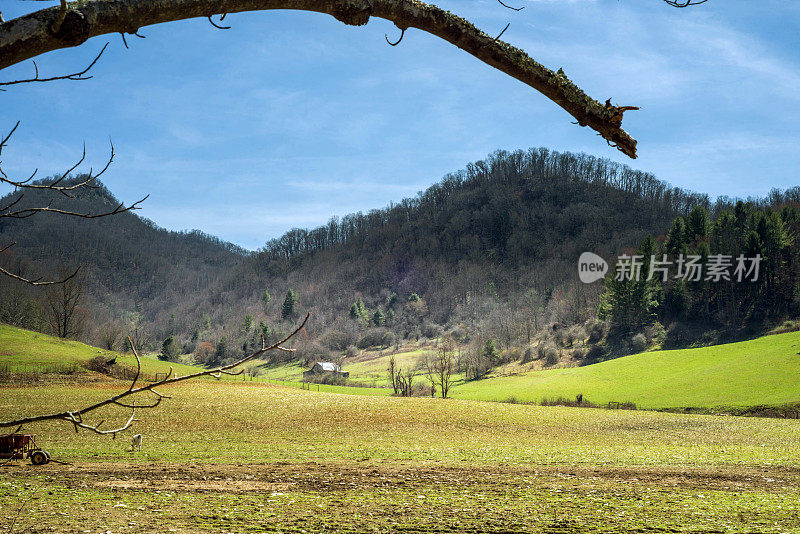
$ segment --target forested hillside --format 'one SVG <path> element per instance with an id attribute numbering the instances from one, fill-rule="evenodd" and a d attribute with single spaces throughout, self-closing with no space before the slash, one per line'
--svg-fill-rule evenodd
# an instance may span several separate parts
<path id="1" fill-rule="evenodd" d="M 757 213 L 800 201 L 800 188 L 772 193 L 768 199 L 752 199 L 736 208 L 733 199 L 716 199 L 670 187 L 647 173 L 586 155 L 535 149 L 524 152 L 498 152 L 443 179 L 418 196 L 381 209 L 349 215 L 315 229 L 293 229 L 252 255 L 203 233 L 170 233 L 131 213 L 93 221 L 38 216 L 22 220 L 0 220 L 0 240 L 19 244 L 3 254 L 2 265 L 27 274 L 55 273 L 61 265 L 84 265 L 88 325 L 81 336 L 100 340 L 110 325 L 121 332 L 136 332 L 136 342 L 157 350 L 168 336 L 177 348 L 193 352 L 202 346 L 203 361 L 220 361 L 252 348 L 263 334 L 272 339 L 308 310 L 314 317 L 299 344 L 298 358 L 338 358 L 355 348 L 395 345 L 408 338 L 436 338 L 446 331 L 460 342 L 475 346 L 486 366 L 499 354 L 530 354 L 536 345 L 541 353 L 555 328 L 562 332 L 577 324 L 583 331 L 566 335 L 566 339 L 590 337 L 604 290 L 603 282 L 587 285 L 578 281 L 576 260 L 582 252 L 591 251 L 610 260 L 652 235 L 661 247 L 677 218 L 702 211 L 706 216 L 704 235 L 681 233 L 681 245 L 697 251 L 730 209 L 746 210 L 740 223 L 739 249 L 759 222 Z M 47 330 L 47 305 L 32 289 L 2 279 L 2 321 Z M 104 187 L 78 198 L 72 209 L 86 212 L 107 209 L 118 203 Z M 709 315 L 667 313 L 665 307 L 645 310 L 648 319 L 710 319 Z M 697 291 L 692 298 L 719 308 L 718 300 Z M 22 201 L 39 204 L 50 199 L 29 196 Z M 657 298 L 673 298 L 672 284 Z"/>
<path id="2" fill-rule="evenodd" d="M 239 263 L 246 252 L 240 248 L 198 231 L 185 233 L 167 231 L 130 211 L 105 218 L 88 219 L 44 213 L 22 219 L 0 218 L 0 248 L 13 242 L 17 244 L 0 254 L 2 266 L 14 273 L 31 278 L 56 279 L 61 272 L 71 272 L 81 265 L 78 277 L 85 291 L 79 307 L 86 309 L 88 323 L 84 335 L 108 321 L 116 321 L 122 331 L 132 322 L 150 325 L 159 317 L 169 316 L 185 295 L 200 291 L 219 277 L 219 273 Z M 47 330 L 47 291 L 11 281 L 2 276 L 0 283 L 0 320 L 20 326 Z M 78 190 L 71 199 L 49 191 L 26 191 L 23 198 L 15 205 L 15 210 L 48 205 L 84 214 L 100 213 L 113 210 L 120 202 L 99 182 L 96 188 Z M 21 193 L 14 193 L 0 199 L 0 205 L 7 205 L 20 199 Z"/>
<path id="3" fill-rule="evenodd" d="M 248 313 L 274 326 L 281 318 L 281 300 L 290 289 L 298 293 L 296 308 L 315 312 L 311 335 L 320 341 L 310 352 L 340 351 L 350 345 L 367 346 L 410 337 L 437 337 L 443 330 L 454 329 L 462 339 L 493 338 L 501 349 L 510 349 L 518 340 L 529 344 L 537 332 L 553 323 L 578 324 L 594 317 L 602 288 L 579 283 L 575 264 L 581 252 L 590 250 L 609 258 L 647 235 L 665 233 L 673 219 L 699 205 L 711 207 L 708 197 L 671 188 L 649 174 L 594 157 L 535 149 L 527 152 L 497 153 L 445 178 L 416 197 L 382 209 L 331 220 L 327 225 L 311 230 L 295 229 L 268 244 L 226 276 L 210 293 L 222 305 L 214 322 L 226 322 L 229 333 L 241 322 L 241 317 L 225 318 L 237 303 L 249 302 Z M 277 300 L 263 309 L 259 299 L 265 289 Z"/>

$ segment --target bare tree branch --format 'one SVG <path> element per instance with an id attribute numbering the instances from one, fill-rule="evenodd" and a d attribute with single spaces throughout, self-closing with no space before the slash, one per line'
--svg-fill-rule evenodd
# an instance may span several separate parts
<path id="1" fill-rule="evenodd" d="M 520 11 L 526 8 L 524 7 L 526 6 L 522 6 L 518 8 L 513 7 L 506 4 L 501 0 L 498 0 L 498 3 L 504 7 L 515 11 Z"/>
<path id="2" fill-rule="evenodd" d="M 179 377 L 174 376 L 171 367 L 165 378 L 144 386 L 135 387 L 141 373 L 141 362 L 138 353 L 129 337 L 129 342 L 137 361 L 137 372 L 129 387 L 123 392 L 81 409 L 28 417 L 10 421 L 0 422 L 0 428 L 15 427 L 20 428 L 24 425 L 51 420 L 64 421 L 73 424 L 76 432 L 80 429 L 88 430 L 101 435 L 111 435 L 115 437 L 117 433 L 127 430 L 134 423 L 136 409 L 156 408 L 162 400 L 169 397 L 159 392 L 155 388 L 204 376 L 210 376 L 219 378 L 223 375 L 239 375 L 243 370 L 234 372 L 233 369 L 271 350 L 294 351 L 282 345 L 290 340 L 302 330 L 309 319 L 311 314 L 307 314 L 301 324 L 293 331 L 283 339 L 269 346 L 264 346 L 263 339 L 261 349 L 232 363 L 222 366 Z M 131 409 L 131 415 L 123 424 L 115 428 L 107 430 L 99 429 L 104 420 L 97 424 L 85 423 L 82 417 L 108 405 L 114 405 Z M 136 404 L 135 395 L 144 393 L 154 394 L 157 398 L 149 404 Z M 127 398 L 133 398 L 133 403 L 123 402 Z"/>
<path id="3" fill-rule="evenodd" d="M 126 207 L 123 202 L 119 204 L 112 210 L 99 213 L 83 213 L 55 208 L 51 208 L 50 205 L 43 207 L 26 208 L 11 212 L 4 213 L 0 211 L 0 218 L 18 218 L 16 219 L 26 218 L 39 213 L 51 213 L 89 219 L 94 219 L 106 217 L 134 210 L 140 209 L 139 205 L 145 201 L 149 196 L 148 195 Z"/>
<path id="4" fill-rule="evenodd" d="M 92 187 L 91 183 L 104 174 L 110 166 L 113 161 L 115 154 L 113 142 L 109 139 L 110 145 L 110 155 L 105 165 L 100 172 L 95 174 L 91 168 L 89 172 L 83 180 L 68 186 L 59 186 L 60 183 L 82 164 L 86 156 L 85 143 L 83 147 L 82 155 L 77 162 L 61 174 L 59 178 L 52 182 L 48 183 L 30 183 L 37 173 L 37 168 L 26 180 L 13 180 L 8 177 L 3 170 L 0 162 L 0 183 L 5 183 L 16 188 L 35 189 L 56 191 L 69 198 L 72 198 L 70 192 L 87 186 Z M 11 130 L 0 142 L 0 155 L 2 155 L 2 151 L 7 145 L 9 140 L 19 126 L 20 121 L 18 121 Z"/>
<path id="5" fill-rule="evenodd" d="M 541 65 L 521 50 L 486 34 L 464 19 L 435 6 L 411 0 L 243 0 L 86 0 L 67 4 L 67 11 L 58 32 L 52 32 L 52 26 L 60 18 L 60 7 L 54 6 L 0 24 L 0 70 L 52 50 L 77 46 L 94 36 L 112 33 L 135 33 L 143 26 L 200 17 L 207 18 L 213 14 L 282 9 L 312 11 L 329 14 L 345 24 L 363 26 L 373 16 L 393 22 L 399 29 L 416 28 L 441 38 L 460 48 L 478 59 L 539 91 L 573 116 L 579 125 L 591 127 L 610 144 L 632 158 L 636 158 L 636 141 L 612 119 L 617 113 L 587 95 L 569 79 Z"/>
<path id="6" fill-rule="evenodd" d="M 679 8 L 684 8 L 690 6 L 702 4 L 709 0 L 682 0 L 684 1 L 676 0 L 664 0 L 664 2 L 671 6 Z"/>
<path id="7" fill-rule="evenodd" d="M 82 188 L 97 188 L 93 183 L 107 171 L 113 161 L 115 154 L 113 142 L 110 141 L 110 155 L 104 167 L 96 174 L 91 168 L 88 174 L 72 183 L 64 183 L 65 179 L 84 162 L 86 155 L 85 144 L 80 159 L 56 179 L 50 182 L 31 183 L 38 170 L 35 170 L 26 180 L 14 180 L 8 177 L 2 168 L 2 162 L 0 162 L 0 182 L 10 185 L 18 189 L 54 191 L 68 198 L 73 198 L 73 192 Z M 107 211 L 98 213 L 84 213 L 71 210 L 52 207 L 52 200 L 45 206 L 25 207 L 11 210 L 21 202 L 25 193 L 18 196 L 7 205 L 0 207 L 0 218 L 24 219 L 40 213 L 47 213 L 89 219 L 101 218 L 139 209 L 139 205 L 147 199 L 149 195 L 127 207 L 122 203 Z M 32 279 L 11 272 L 4 268 L 0 267 L 0 274 L 33 286 L 45 286 L 65 283 L 77 275 L 78 270 L 62 279 L 53 281 L 42 281 L 42 278 Z M 0 155 L 19 126 L 19 120 L 7 134 L 0 141 Z M 15 242 L 0 249 L 0 254 L 15 245 Z"/>
<path id="8" fill-rule="evenodd" d="M 508 23 L 500 33 L 497 37 L 495 37 L 494 41 L 497 42 L 500 38 L 510 26 L 510 23 Z"/>
<path id="9" fill-rule="evenodd" d="M 26 83 L 43 82 L 50 82 L 58 80 L 65 80 L 80 81 L 92 79 L 94 76 L 85 76 L 100 59 L 107 47 L 109 43 L 107 42 L 92 62 L 83 70 L 75 73 L 45 78 L 41 78 L 39 74 L 38 66 L 34 60 L 33 63 L 35 74 L 33 78 L 24 79 L 7 82 L 0 82 L 0 87 Z M 4 89 L 0 89 L 0 91 L 5 91 Z"/>
<path id="10" fill-rule="evenodd" d="M 92 184 L 107 171 L 113 161 L 115 154 L 113 142 L 110 141 L 110 155 L 103 168 L 96 174 L 91 168 L 88 174 L 81 179 L 69 185 L 60 185 L 67 178 L 83 163 L 86 157 L 86 149 L 84 144 L 81 158 L 52 182 L 31 183 L 38 170 L 35 170 L 26 180 L 14 180 L 9 178 L 3 170 L 0 161 L 0 183 L 4 183 L 16 188 L 22 189 L 55 191 L 68 198 L 72 198 L 72 192 L 85 187 L 97 187 Z M 99 213 L 83 213 L 51 207 L 52 201 L 46 206 L 25 208 L 10 212 L 11 208 L 21 201 L 24 195 L 20 195 L 12 203 L 0 208 L 0 218 L 26 218 L 38 213 L 47 212 L 89 219 L 105 217 L 139 209 L 139 205 L 150 196 L 148 195 L 127 207 L 122 202 L 111 210 Z M 0 155 L 20 123 L 19 120 L 7 135 L 0 142 Z"/>
<path id="11" fill-rule="evenodd" d="M 42 277 L 33 280 L 19 275 L 14 274 L 5 269 L 0 266 L 0 274 L 1 274 L 33 286 L 46 286 L 59 284 L 63 284 L 75 277 L 79 273 L 80 267 L 76 269 L 73 273 L 60 280 L 54 281 L 41 281 Z"/>

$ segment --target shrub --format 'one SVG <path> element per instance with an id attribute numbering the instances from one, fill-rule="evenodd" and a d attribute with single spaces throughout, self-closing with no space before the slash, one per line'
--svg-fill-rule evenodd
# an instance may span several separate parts
<path id="1" fill-rule="evenodd" d="M 558 346 L 565 347 L 569 344 L 569 338 L 567 330 L 564 328 L 559 328 L 553 332 L 553 338 L 555 342 Z"/>
<path id="2" fill-rule="evenodd" d="M 442 336 L 443 332 L 443 328 L 437 324 L 431 323 L 425 323 L 422 327 L 422 335 L 427 338 L 432 339 L 438 338 Z"/>
<path id="3" fill-rule="evenodd" d="M 585 327 L 588 337 L 588 343 L 598 343 L 608 334 L 608 323 L 593 318 L 592 320 L 588 321 Z"/>
<path id="4" fill-rule="evenodd" d="M 468 330 L 460 326 L 457 326 L 449 331 L 449 335 L 458 343 L 468 343 L 470 340 L 470 335 Z"/>
<path id="5" fill-rule="evenodd" d="M 320 342 L 331 351 L 342 351 L 346 350 L 348 346 L 353 345 L 356 341 L 356 336 L 349 332 L 334 330 L 330 330 L 321 337 Z"/>
<path id="6" fill-rule="evenodd" d="M 194 355 L 197 362 L 201 364 L 205 364 L 214 357 L 215 350 L 214 346 L 209 342 L 202 342 L 195 351 Z"/>
<path id="7" fill-rule="evenodd" d="M 666 330 L 660 322 L 656 322 L 647 328 L 645 332 L 648 338 L 652 343 L 661 344 L 665 341 L 666 337 Z"/>
<path id="8" fill-rule="evenodd" d="M 544 363 L 549 366 L 553 365 L 559 361 L 560 352 L 556 346 L 551 342 L 544 342 L 537 347 L 537 352 L 540 359 L 544 359 Z"/>
<path id="9" fill-rule="evenodd" d="M 576 342 L 583 341 L 586 337 L 586 333 L 584 329 L 579 325 L 574 325 L 566 330 L 567 336 L 567 341 L 570 347 Z"/>
<path id="10" fill-rule="evenodd" d="M 532 361 L 534 358 L 534 352 L 532 348 L 533 347 L 527 346 L 529 347 L 526 347 L 523 355 L 522 362 L 525 363 Z"/>
<path id="11" fill-rule="evenodd" d="M 381 346 L 390 346 L 395 343 L 396 336 L 392 331 L 387 331 L 382 334 L 381 339 Z"/>
<path id="12" fill-rule="evenodd" d="M 605 357 L 605 352 L 602 346 L 594 344 L 596 345 L 589 345 L 584 356 L 586 362 L 595 362 L 600 361 Z"/>
<path id="13" fill-rule="evenodd" d="M 581 347 L 576 348 L 572 349 L 572 355 L 574 359 L 579 360 L 584 360 L 588 351 L 588 349 Z"/>
<path id="14" fill-rule="evenodd" d="M 638 333 L 632 337 L 631 342 L 631 349 L 634 353 L 638 353 L 642 352 L 646 349 L 648 345 L 647 338 L 643 333 Z"/>
<path id="15" fill-rule="evenodd" d="M 393 338 L 390 339 L 386 334 L 391 333 L 383 328 L 374 328 L 367 331 L 362 338 L 358 340 L 357 345 L 358 349 L 366 349 L 372 347 L 383 346 L 391 344 L 393 342 Z"/>

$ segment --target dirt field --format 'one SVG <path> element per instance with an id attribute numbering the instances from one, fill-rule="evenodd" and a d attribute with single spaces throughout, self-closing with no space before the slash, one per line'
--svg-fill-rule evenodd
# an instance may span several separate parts
<path id="1" fill-rule="evenodd" d="M 37 441 L 57 458 L 73 465 L 51 464 L 36 468 L 21 462 L 0 468 L 0 532 L 60 533 L 243 532 L 604 532 L 800 532 L 800 421 L 482 403 L 472 401 L 339 395 L 253 384 L 200 381 L 169 389 L 170 399 L 156 410 L 139 412 L 135 430 L 145 436 L 141 452 L 130 452 L 130 432 L 114 440 L 55 423 L 36 425 Z M 96 385 L 55 385 L 35 388 L 0 388 L 0 417 L 81 405 L 108 395 L 110 389 Z M 118 408 L 101 415 L 113 421 L 128 416 Z"/>
<path id="2" fill-rule="evenodd" d="M 14 522 L 13 532 L 316 532 L 321 531 L 370 532 L 800 532 L 800 468 L 644 468 L 561 466 L 458 466 L 421 463 L 399 465 L 384 463 L 276 463 L 264 464 L 130 464 L 80 463 L 68 466 L 51 465 L 37 468 L 25 464 L 1 468 L 0 499 L 5 530 Z M 22 502 L 22 512 L 14 519 Z"/>

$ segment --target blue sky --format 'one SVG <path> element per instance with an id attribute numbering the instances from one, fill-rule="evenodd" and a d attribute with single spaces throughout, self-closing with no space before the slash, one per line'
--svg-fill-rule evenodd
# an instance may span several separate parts
<path id="1" fill-rule="evenodd" d="M 38 166 L 41 177 L 69 168 L 86 142 L 89 166 L 103 166 L 111 137 L 118 155 L 103 180 L 120 199 L 130 202 L 151 194 L 140 214 L 171 230 L 196 228 L 254 250 L 290 228 L 316 226 L 333 216 L 379 207 L 411 195 L 496 149 L 513 150 L 541 146 L 611 158 L 651 172 L 674 185 L 716 195 L 747 196 L 800 184 L 796 172 L 800 164 L 800 3 L 781 0 L 712 0 L 694 8 L 674 9 L 658 0 L 515 0 L 526 9 L 518 13 L 504 9 L 493 0 L 449 0 L 438 4 L 473 21 L 488 33 L 498 33 L 510 21 L 503 38 L 553 69 L 560 68 L 594 98 L 644 108 L 626 115 L 624 126 L 639 142 L 640 158 L 634 162 L 611 148 L 589 130 L 571 124 L 572 118 L 539 93 L 491 68 L 445 42 L 416 30 L 409 30 L 400 46 L 387 46 L 384 33 L 395 39 L 400 32 L 386 21 L 374 19 L 365 27 L 348 27 L 326 15 L 284 11 L 228 15 L 229 31 L 216 30 L 204 19 L 143 28 L 144 40 L 129 36 L 127 51 L 118 35 L 95 38 L 79 48 L 47 54 L 37 60 L 42 73 L 53 74 L 83 69 L 107 40 L 111 43 L 90 81 L 20 86 L 0 94 L 0 130 L 23 122 L 2 157 L 5 171 L 22 177 Z M 40 2 L 11 1 L 2 6 L 6 19 L 43 6 Z M 33 71 L 29 62 L 2 72 L 3 80 L 27 76 Z"/>

